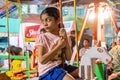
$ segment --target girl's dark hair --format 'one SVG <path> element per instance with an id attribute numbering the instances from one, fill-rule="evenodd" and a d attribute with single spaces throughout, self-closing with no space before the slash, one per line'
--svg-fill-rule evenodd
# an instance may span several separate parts
<path id="1" fill-rule="evenodd" d="M 14 54 L 16 55 L 20 55 L 19 54 L 22 50 L 22 48 L 18 47 L 16 47 L 15 51 L 14 49 Z"/>
<path id="2" fill-rule="evenodd" d="M 55 18 L 55 20 L 58 20 L 60 16 L 59 15 L 59 10 L 57 8 L 53 7 L 48 7 L 44 9 L 41 13 L 40 17 L 41 19 L 41 15 L 46 14 L 48 14 L 48 16 L 51 16 Z"/>
<path id="3" fill-rule="evenodd" d="M 12 55 L 14 55 L 14 52 L 16 48 L 13 44 L 11 47 L 10 45 L 7 49 L 7 52 L 11 54 Z"/>

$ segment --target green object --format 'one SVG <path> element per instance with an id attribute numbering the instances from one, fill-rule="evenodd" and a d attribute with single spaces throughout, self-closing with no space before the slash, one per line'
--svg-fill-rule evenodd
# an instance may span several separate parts
<path id="1" fill-rule="evenodd" d="M 10 59 L 25 59 L 27 57 L 23 56 L 10 56 Z M 8 56 L 6 55 L 0 55 L 0 58 L 8 58 Z"/>
<path id="2" fill-rule="evenodd" d="M 0 67 L 0 71 L 8 71 L 10 69 Z"/>
<path id="3" fill-rule="evenodd" d="M 26 70 L 27 68 L 26 75 L 28 76 L 27 80 L 30 80 L 30 71 L 29 73 L 30 69 L 30 65 L 29 56 L 29 52 L 27 51 L 25 52 L 26 58 L 25 57 L 26 61 Z"/>
<path id="4" fill-rule="evenodd" d="M 29 77 L 25 80 L 30 80 L 30 73 L 37 72 L 39 71 L 37 70 L 30 70 L 30 66 L 29 53 L 27 50 L 25 53 L 25 56 L 10 56 L 10 59 L 24 59 L 26 62 L 26 70 L 27 68 L 26 75 Z M 8 71 L 10 69 L 0 67 L 0 70 L 3 71 Z M 0 55 L 0 58 L 8 58 L 8 56 L 6 55 Z"/>
<path id="5" fill-rule="evenodd" d="M 76 61 L 74 61 L 73 63 L 73 67 L 74 66 L 78 67 L 79 65 L 80 64 Z"/>
<path id="6" fill-rule="evenodd" d="M 104 68 L 105 64 L 103 63 L 98 63 L 100 64 L 95 64 L 95 74 L 98 79 L 99 80 L 105 80 L 105 66 Z"/>

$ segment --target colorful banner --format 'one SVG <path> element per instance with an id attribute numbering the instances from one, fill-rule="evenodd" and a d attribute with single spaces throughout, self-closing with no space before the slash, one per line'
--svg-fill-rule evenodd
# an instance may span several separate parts
<path id="1" fill-rule="evenodd" d="M 40 32 L 39 29 L 40 29 L 40 25 L 36 25 L 32 26 L 29 26 L 25 27 L 25 42 L 34 42 L 36 37 Z"/>
<path id="2" fill-rule="evenodd" d="M 17 10 L 17 6 L 11 3 L 8 5 L 7 4 L 8 8 L 8 14 L 9 14 Z M 6 6 L 0 9 L 0 18 L 2 18 L 6 16 Z"/>

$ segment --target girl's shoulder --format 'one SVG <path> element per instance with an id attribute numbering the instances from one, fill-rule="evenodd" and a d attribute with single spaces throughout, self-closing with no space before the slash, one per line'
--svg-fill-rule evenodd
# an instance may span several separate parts
<path id="1" fill-rule="evenodd" d="M 37 35 L 37 37 L 41 37 L 42 38 L 46 36 L 51 35 L 47 32 L 45 33 L 44 33 Z"/>
<path id="2" fill-rule="evenodd" d="M 42 33 L 43 34 L 39 34 L 36 36 L 36 40 L 43 40 L 46 34 Z"/>
<path id="3" fill-rule="evenodd" d="M 50 39 L 55 39 L 60 37 L 49 32 L 45 32 L 47 33 L 43 33 L 38 36 L 42 39 L 47 39 L 45 38 Z"/>

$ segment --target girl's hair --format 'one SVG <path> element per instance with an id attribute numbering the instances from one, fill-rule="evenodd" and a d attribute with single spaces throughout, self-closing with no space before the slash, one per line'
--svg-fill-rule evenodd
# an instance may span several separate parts
<path id="1" fill-rule="evenodd" d="M 11 47 L 10 45 L 7 49 L 7 52 L 11 54 L 12 55 L 16 54 L 14 52 L 16 48 L 13 44 Z"/>
<path id="2" fill-rule="evenodd" d="M 22 50 L 22 48 L 18 47 L 16 47 L 15 51 L 14 49 L 14 54 L 16 55 L 20 55 L 19 54 Z"/>
<path id="3" fill-rule="evenodd" d="M 55 20 L 58 20 L 60 16 L 59 15 L 59 10 L 57 8 L 53 7 L 48 7 L 44 9 L 41 13 L 40 17 L 41 19 L 41 15 L 46 14 L 48 14 L 48 16 L 51 16 L 55 18 Z"/>

